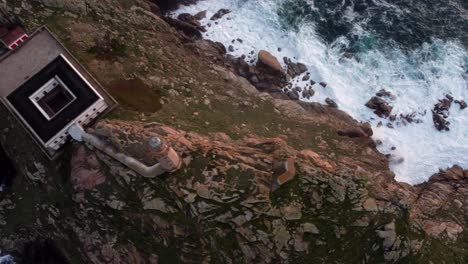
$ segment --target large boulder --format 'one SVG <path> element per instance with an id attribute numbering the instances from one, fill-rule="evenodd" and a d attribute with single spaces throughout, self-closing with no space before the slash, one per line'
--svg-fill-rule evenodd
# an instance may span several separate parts
<path id="1" fill-rule="evenodd" d="M 267 51 L 263 50 L 261 50 L 258 55 L 258 62 L 257 66 L 263 68 L 268 71 L 280 74 L 284 76 L 286 75 L 286 73 L 277 59 L 277 58 Z"/>

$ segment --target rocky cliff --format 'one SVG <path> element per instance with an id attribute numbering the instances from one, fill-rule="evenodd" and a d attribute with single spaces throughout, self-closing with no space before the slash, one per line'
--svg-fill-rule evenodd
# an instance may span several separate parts
<path id="1" fill-rule="evenodd" d="M 169 263 L 467 263 L 468 172 L 456 166 L 436 174 L 426 183 L 416 186 L 398 183 L 389 169 L 387 158 L 375 149 L 371 129 L 365 124 L 361 124 L 334 107 L 293 101 L 280 90 L 285 78 L 300 69 L 300 65 L 278 75 L 268 67 L 277 63 L 266 54 L 264 63 L 253 67 L 225 55 L 225 47 L 199 38 L 198 29 L 186 21 L 165 18 L 163 14 L 170 6 L 160 1 L 129 0 L 19 1 L 4 2 L 32 29 L 45 23 L 96 77 L 119 102 L 122 106 L 89 130 L 122 151 L 143 161 L 152 162 L 145 145 L 150 136 L 159 135 L 179 153 L 184 162 L 180 171 L 154 179 L 143 178 L 100 152 L 79 143 L 70 144 L 59 159 L 51 162 L 32 152 L 30 138 L 2 107 L 0 141 L 19 172 L 8 191 L 0 193 L 0 248 L 15 256 L 20 263 Z M 295 166 L 289 181 L 279 186 L 278 179 L 285 161 Z"/>

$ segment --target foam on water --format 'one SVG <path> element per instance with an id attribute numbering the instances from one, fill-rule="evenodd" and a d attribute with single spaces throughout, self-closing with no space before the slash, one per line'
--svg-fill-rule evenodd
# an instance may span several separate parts
<path id="1" fill-rule="evenodd" d="M 13 257 L 9 255 L 4 255 L 6 256 L 0 256 L 0 264 L 15 264 Z"/>
<path id="2" fill-rule="evenodd" d="M 456 164 L 468 168 L 468 109 L 462 110 L 454 103 L 450 110 L 450 132 L 438 132 L 433 125 L 431 110 L 437 101 L 449 93 L 456 99 L 468 99 L 468 81 L 466 69 L 468 65 L 468 52 L 461 46 L 456 43 L 437 40 L 425 44 L 408 55 L 397 48 L 370 49 L 351 59 L 342 59 L 342 49 L 350 44 L 346 38 L 339 38 L 330 45 L 323 42 L 317 35 L 312 24 L 302 25 L 298 31 L 288 31 L 282 25 L 277 11 L 283 0 L 259 0 L 255 1 L 241 0 L 203 0 L 195 5 L 182 7 L 172 14 L 189 13 L 193 14 L 207 9 L 207 17 L 202 22 L 207 30 L 203 37 L 223 43 L 227 47 L 231 44 L 235 50 L 229 53 L 235 56 L 245 55 L 248 62 L 255 63 L 256 55 L 260 49 L 268 50 L 278 58 L 287 57 L 306 64 L 311 74 L 311 78 L 317 82 L 324 81 L 328 83 L 326 89 L 318 85 L 312 86 L 316 93 L 310 100 L 323 103 L 326 97 L 334 99 L 342 109 L 360 121 L 372 123 L 374 131 L 374 139 L 384 142 L 378 147 L 381 152 L 392 155 L 391 169 L 395 172 L 397 180 L 415 184 L 423 182 L 440 169 Z M 393 122 L 394 129 L 385 126 L 389 121 L 376 116 L 365 104 L 378 91 L 383 88 L 391 92 L 397 97 L 390 102 L 394 108 L 393 113 L 398 115 L 416 113 L 420 123 L 405 124 L 400 120 Z M 208 20 L 219 8 L 229 8 L 232 12 L 216 22 Z M 357 24 L 354 28 L 355 34 L 362 36 L 370 35 Z M 301 76 L 293 80 L 294 86 L 304 87 L 307 83 L 302 81 Z M 351 10 L 347 16 L 352 21 L 354 15 Z M 378 0 L 383 4 L 389 4 L 382 0 Z M 377 126 L 380 121 L 384 126 Z"/>

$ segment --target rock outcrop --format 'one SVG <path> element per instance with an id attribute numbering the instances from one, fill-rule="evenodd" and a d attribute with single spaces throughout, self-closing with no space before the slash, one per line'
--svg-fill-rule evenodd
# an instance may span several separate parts
<path id="1" fill-rule="evenodd" d="M 366 104 L 367 107 L 374 110 L 374 113 L 380 117 L 389 117 L 392 111 L 393 107 L 387 102 L 381 98 L 376 96 L 375 96 L 371 98 Z"/>
<path id="2" fill-rule="evenodd" d="M 449 127 L 450 123 L 447 119 L 449 115 L 449 111 L 451 107 L 453 101 L 452 97 L 447 95 L 446 98 L 441 99 L 438 103 L 434 105 L 432 112 L 433 121 L 436 128 L 440 131 L 444 130 L 446 131 L 450 130 Z"/>

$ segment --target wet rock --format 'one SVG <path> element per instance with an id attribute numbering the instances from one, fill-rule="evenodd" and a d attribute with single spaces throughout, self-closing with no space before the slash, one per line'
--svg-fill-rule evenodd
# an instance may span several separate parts
<path id="1" fill-rule="evenodd" d="M 395 99 L 395 97 L 391 92 L 384 89 L 379 90 L 376 94 L 376 96 L 381 97 L 385 97 L 393 99 Z"/>
<path id="2" fill-rule="evenodd" d="M 449 131 L 450 129 L 449 127 L 450 123 L 444 117 L 433 112 L 433 122 L 436 128 L 440 131 L 445 130 L 445 131 Z"/>
<path id="3" fill-rule="evenodd" d="M 386 101 L 378 97 L 374 96 L 365 104 L 368 108 L 375 110 L 374 113 L 380 117 L 388 117 L 390 114 L 393 108 L 393 107 L 389 105 Z"/>
<path id="4" fill-rule="evenodd" d="M 234 50 L 234 48 L 231 44 L 228 48 L 228 51 L 233 52 Z"/>
<path id="5" fill-rule="evenodd" d="M 342 56 L 342 58 L 347 59 L 352 59 L 354 57 L 354 53 L 350 52 L 344 52 Z"/>
<path id="6" fill-rule="evenodd" d="M 401 113 L 400 116 L 400 118 L 405 126 L 408 123 L 422 123 L 422 120 L 417 118 L 416 119 L 417 113 L 414 112 L 409 114 L 405 114 Z"/>
<path id="7" fill-rule="evenodd" d="M 324 88 L 328 87 L 327 86 L 327 83 L 325 82 L 320 82 L 319 84 Z"/>
<path id="8" fill-rule="evenodd" d="M 216 20 L 220 19 L 227 14 L 231 13 L 231 10 L 227 9 L 221 9 L 219 10 L 209 19 L 213 21 Z"/>
<path id="9" fill-rule="evenodd" d="M 455 103 L 459 104 L 461 110 L 462 110 L 468 107 L 467 103 L 463 100 L 455 100 Z"/>
<path id="10" fill-rule="evenodd" d="M 438 103 L 434 105 L 434 107 L 432 111 L 433 122 L 435 127 L 440 131 L 449 131 L 450 129 L 449 127 L 450 123 L 447 119 L 449 115 L 449 110 L 452 104 L 453 98 L 447 94 L 446 98 L 441 99 Z"/>
<path id="11" fill-rule="evenodd" d="M 434 105 L 434 111 L 441 112 L 445 112 L 449 111 L 450 108 L 453 101 L 449 98 L 440 99 L 438 103 Z"/>
<path id="12" fill-rule="evenodd" d="M 310 76 L 311 75 L 307 74 L 303 76 L 305 77 L 302 78 L 302 81 L 308 81 L 310 78 Z"/>
<path id="13" fill-rule="evenodd" d="M 338 108 L 338 106 L 335 101 L 330 98 L 327 97 L 325 100 L 325 103 L 330 107 L 334 108 Z"/>
<path id="14" fill-rule="evenodd" d="M 194 15 L 193 17 L 198 20 L 202 20 L 202 19 L 206 18 L 207 12 L 206 10 L 202 11 L 201 11 Z"/>
<path id="15" fill-rule="evenodd" d="M 284 62 L 287 66 L 287 71 L 288 75 L 292 78 L 294 78 L 304 73 L 308 70 L 305 64 L 301 63 L 295 63 L 291 61 L 292 60 L 284 56 L 283 60 Z"/>
<path id="16" fill-rule="evenodd" d="M 362 123 L 361 122 L 360 127 L 369 137 L 373 136 L 373 131 L 371 125 L 368 123 Z"/>

